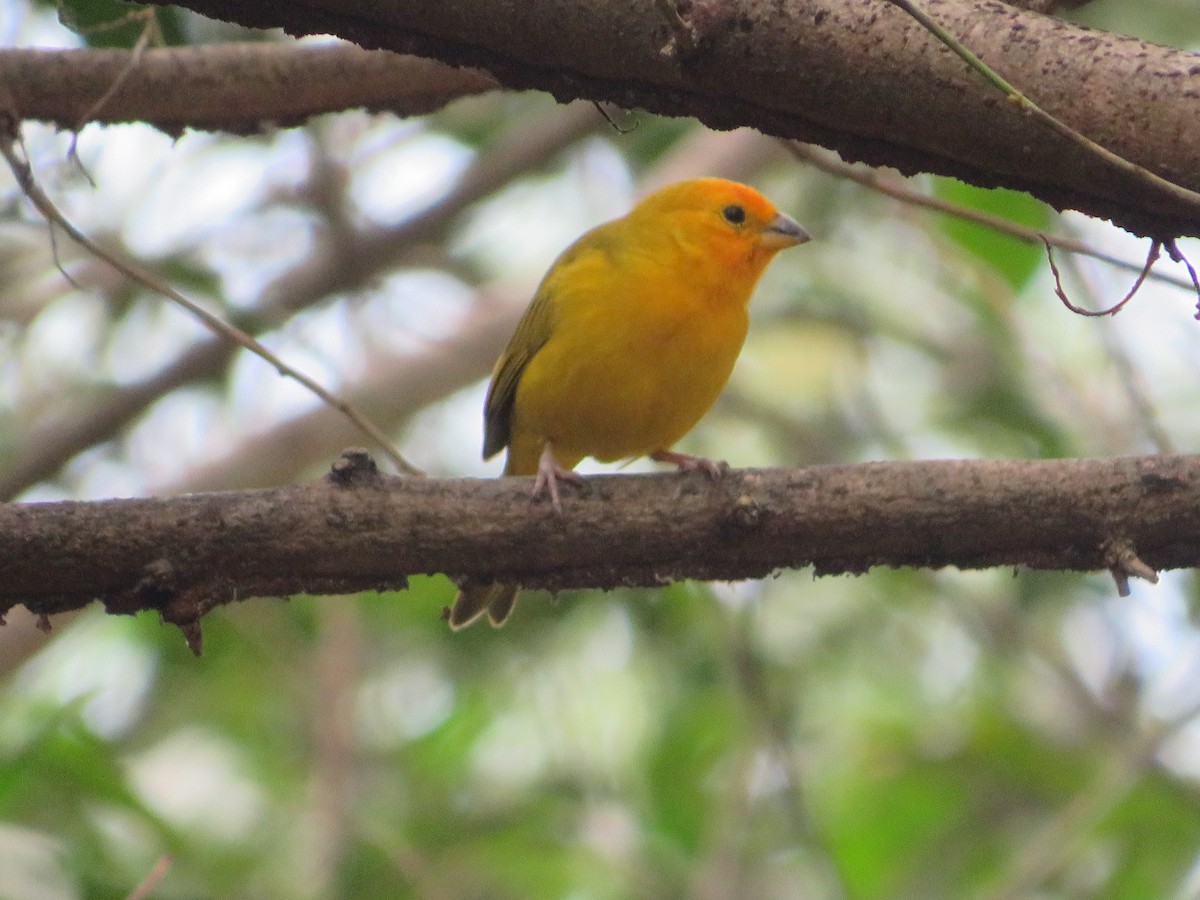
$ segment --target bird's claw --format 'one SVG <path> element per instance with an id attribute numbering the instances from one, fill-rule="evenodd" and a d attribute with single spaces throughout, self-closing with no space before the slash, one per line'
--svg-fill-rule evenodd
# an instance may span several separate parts
<path id="1" fill-rule="evenodd" d="M 684 472 L 698 471 L 702 472 L 712 480 L 718 480 L 726 475 L 731 467 L 725 460 L 714 460 L 668 450 L 661 450 L 651 454 L 651 458 L 656 461 L 675 465 L 679 471 Z"/>
<path id="2" fill-rule="evenodd" d="M 553 455 L 550 444 L 546 444 L 540 457 L 532 493 L 532 499 L 536 500 L 545 494 L 549 494 L 553 511 L 560 516 L 563 512 L 558 487 L 560 481 L 582 486 L 583 478 L 577 473 L 560 465 Z"/>

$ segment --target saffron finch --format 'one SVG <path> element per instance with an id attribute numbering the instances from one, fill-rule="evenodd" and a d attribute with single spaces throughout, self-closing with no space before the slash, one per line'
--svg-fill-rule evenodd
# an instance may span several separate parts
<path id="1" fill-rule="evenodd" d="M 749 298 L 764 269 L 779 250 L 810 240 L 806 231 L 751 187 L 722 179 L 704 178 L 673 184 L 645 198 L 625 216 L 588 231 L 559 256 L 544 277 L 508 345 L 495 366 L 485 405 L 484 459 L 508 447 L 505 476 L 535 475 L 534 496 L 548 494 L 554 510 L 561 513 L 559 482 L 578 482 L 581 476 L 571 471 L 585 456 L 608 462 L 645 456 L 717 477 L 725 465 L 670 450 L 712 406 L 728 379 L 747 333 Z M 485 612 L 494 626 L 502 625 L 512 611 L 519 586 L 500 583 L 467 586 L 459 592 L 448 616 L 452 629 L 465 627 Z"/>

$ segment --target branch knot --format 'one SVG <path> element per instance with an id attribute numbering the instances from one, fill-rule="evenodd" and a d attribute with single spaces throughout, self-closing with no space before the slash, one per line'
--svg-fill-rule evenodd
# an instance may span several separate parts
<path id="1" fill-rule="evenodd" d="M 345 448 L 339 457 L 332 465 L 327 478 L 331 484 L 341 487 L 355 487 L 378 483 L 381 477 L 376 462 L 366 449 L 358 447 Z"/>

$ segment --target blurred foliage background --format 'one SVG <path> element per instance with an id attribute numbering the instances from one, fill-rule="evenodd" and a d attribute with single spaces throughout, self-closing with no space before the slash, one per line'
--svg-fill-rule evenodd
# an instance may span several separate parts
<path id="1" fill-rule="evenodd" d="M 800 571 L 753 583 L 527 597 L 506 629 L 450 633 L 438 615 L 454 591 L 443 576 L 418 580 L 403 594 L 245 601 L 208 616 L 203 658 L 192 657 L 178 632 L 147 616 L 124 620 L 93 610 L 39 633 L 18 609 L 0 632 L 0 899 L 124 898 L 159 867 L 151 897 L 703 898 L 1200 897 L 1200 647 L 1194 574 L 1176 572 L 1122 600 L 1108 577 L 1027 572 L 877 571 L 860 578 L 815 579 Z M 808 227 L 817 240 L 776 260 L 755 299 L 751 337 L 725 397 L 682 448 L 750 467 L 905 458 L 1098 456 L 1194 449 L 1200 333 L 1190 293 L 1153 281 L 1117 319 L 1078 318 L 1056 301 L 1043 252 L 816 171 L 761 134 L 709 132 L 693 123 L 618 112 L 621 134 L 587 104 L 563 107 L 533 93 L 464 99 L 420 121 L 347 113 L 251 138 L 189 133 L 177 141 L 140 125 L 83 130 L 78 152 L 95 185 L 66 157 L 70 137 L 30 123 L 23 132 L 37 173 L 71 219 L 257 333 L 289 361 L 366 406 L 417 464 L 446 475 L 496 475 L 500 465 L 478 460 L 485 375 L 546 266 L 584 228 L 621 213 L 647 188 L 693 175 L 721 174 L 752 182 Z M 0 172 L 0 490 L 7 499 L 89 498 L 256 486 L 318 476 L 355 434 L 258 359 L 213 347 L 193 320 L 60 241 L 56 250 L 74 285 L 57 272 L 46 229 Z M 69 28 L 124 14 L 123 3 L 0 1 L 2 46 L 130 45 L 137 32 L 80 33 Z M 1099 222 L 1058 215 L 1023 196 L 922 177 L 909 189 L 1072 236 L 1140 264 L 1146 245 Z M 1187 47 L 1200 45 L 1200 14 L 1191 0 L 1134 5 L 1098 0 L 1074 14 L 1081 21 Z M 1059 254 L 1072 298 L 1097 309 L 1122 297 L 1133 274 Z M 169 43 L 281 39 L 171 12 L 159 13 Z M 499 176 L 481 197 L 466 190 L 483 166 Z"/>

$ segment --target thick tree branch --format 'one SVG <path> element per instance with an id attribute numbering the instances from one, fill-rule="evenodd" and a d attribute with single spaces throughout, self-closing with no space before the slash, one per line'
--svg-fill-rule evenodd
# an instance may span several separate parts
<path id="1" fill-rule="evenodd" d="M 451 64 L 484 67 L 508 87 L 545 89 L 560 99 L 584 97 L 671 115 L 695 116 L 715 128 L 749 125 L 768 133 L 823 144 L 850 158 L 911 172 L 926 171 L 956 176 L 986 186 L 1002 185 L 1028 191 L 1058 207 L 1078 209 L 1150 236 L 1200 235 L 1200 210 L 1146 190 L 1020 112 L 906 15 L 881 0 L 745 0 L 683 4 L 620 0 L 450 0 L 398 0 L 389 4 L 319 0 L 300 5 L 273 0 L 186 0 L 185 6 L 211 16 L 253 26 L 281 26 L 296 34 L 331 32 L 365 45 L 438 58 Z M 1200 56 L 1084 28 L 994 2 L 926 0 L 925 9 L 1049 112 L 1114 152 L 1184 187 L 1200 190 Z"/>
<path id="2" fill-rule="evenodd" d="M 459 97 L 493 90 L 500 85 L 486 73 L 393 53 L 367 51 L 352 45 L 301 46 L 292 44 L 244 43 L 145 50 L 135 64 L 132 52 L 115 50 L 0 50 L 0 107 L 17 118 L 45 120 L 71 130 L 92 121 L 107 123 L 142 121 L 174 134 L 186 128 L 251 133 L 270 125 L 294 125 L 322 113 L 363 107 L 408 116 L 433 112 Z M 102 105 L 94 105 L 131 64 L 135 70 Z"/>
<path id="3" fill-rule="evenodd" d="M 817 574 L 864 572 L 877 565 L 976 568 L 1008 566 L 1069 570 L 1108 569 L 1118 576 L 1153 576 L 1153 570 L 1200 566 L 1200 456 L 1139 457 L 1097 460 L 897 462 L 784 470 L 741 470 L 713 483 L 701 475 L 604 476 L 588 478 L 582 492 L 568 491 L 562 517 L 529 498 L 530 479 L 481 480 L 384 477 L 362 451 L 347 451 L 322 482 L 276 489 L 147 499 L 0 505 L 0 611 L 21 603 L 38 614 L 74 609 L 100 598 L 112 613 L 157 609 L 165 618 L 193 630 L 206 610 L 245 597 L 400 588 L 409 574 L 439 572 L 479 579 L 495 577 L 548 588 L 654 585 L 681 579 L 740 579 L 761 577 L 780 568 L 813 565 Z"/>

